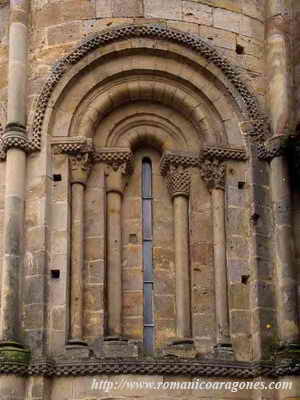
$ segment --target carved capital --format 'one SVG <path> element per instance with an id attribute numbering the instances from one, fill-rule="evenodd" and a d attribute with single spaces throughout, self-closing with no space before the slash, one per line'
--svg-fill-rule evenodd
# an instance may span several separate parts
<path id="1" fill-rule="evenodd" d="M 126 162 L 121 164 L 117 162 L 109 164 L 106 164 L 105 168 L 106 184 L 106 192 L 116 192 L 122 195 L 123 195 L 124 192 L 128 181 L 129 172 L 128 171 L 128 165 Z"/>
<path id="2" fill-rule="evenodd" d="M 183 166 L 179 165 L 170 164 L 166 175 L 167 181 L 167 185 L 169 192 L 172 197 L 179 196 L 184 196 L 189 197 L 190 193 L 191 177 L 189 169 Z"/>
<path id="3" fill-rule="evenodd" d="M 268 140 L 263 144 L 258 145 L 258 158 L 262 160 L 271 161 L 273 158 L 281 156 L 285 153 L 289 144 L 290 137 L 286 135 L 279 135 L 273 137 Z"/>
<path id="4" fill-rule="evenodd" d="M 225 168 L 224 164 L 220 161 L 216 159 L 212 160 L 206 159 L 201 163 L 200 170 L 200 172 L 202 177 L 204 181 L 207 185 L 209 190 L 214 189 L 220 189 L 224 190 L 225 188 Z"/>
<path id="5" fill-rule="evenodd" d="M 71 184 L 77 183 L 81 184 L 85 186 L 89 175 L 91 170 L 92 163 L 91 161 L 91 157 L 89 153 L 80 153 L 69 157 L 71 158 L 70 159 L 71 179 Z"/>
<path id="6" fill-rule="evenodd" d="M 1 139 L 1 144 L 2 149 L 1 150 L 4 155 L 4 158 L 6 153 L 9 149 L 14 148 L 22 150 L 27 153 L 28 151 L 29 153 L 29 146 L 28 139 L 26 135 L 26 128 L 19 124 L 11 123 L 6 126 L 6 127 L 3 135 Z"/>

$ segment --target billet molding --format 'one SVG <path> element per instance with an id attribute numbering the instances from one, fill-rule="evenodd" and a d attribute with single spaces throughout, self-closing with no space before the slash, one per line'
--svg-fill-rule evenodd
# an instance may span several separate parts
<path id="1" fill-rule="evenodd" d="M 240 107 L 246 109 L 240 110 L 246 115 L 246 119 L 251 123 L 251 127 L 250 134 L 255 141 L 262 142 L 265 138 L 268 129 L 267 117 L 261 109 L 255 96 L 250 90 L 241 77 L 239 71 L 225 58 L 219 54 L 216 50 L 197 35 L 179 31 L 164 26 L 159 24 L 132 24 L 99 32 L 80 43 L 71 53 L 55 63 L 50 74 L 39 95 L 36 108 L 34 112 L 30 143 L 30 151 L 38 151 L 41 147 L 41 137 L 45 113 L 52 93 L 54 89 L 65 74 L 72 66 L 76 64 L 92 51 L 99 48 L 104 45 L 126 39 L 142 37 L 173 42 L 180 44 L 195 51 L 221 70 L 239 94 L 243 102 L 236 98 L 236 94 L 228 86 L 227 89 Z"/>

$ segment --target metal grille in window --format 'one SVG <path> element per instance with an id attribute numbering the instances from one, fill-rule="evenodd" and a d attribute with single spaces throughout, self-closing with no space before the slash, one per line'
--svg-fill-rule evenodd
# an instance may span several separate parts
<path id="1" fill-rule="evenodd" d="M 147 158 L 144 158 L 142 164 L 142 203 L 143 213 L 142 217 L 143 237 L 143 256 L 144 278 L 144 349 L 145 353 L 153 353 L 154 347 L 154 329 L 153 304 L 153 252 L 152 205 L 153 198 L 152 197 L 152 167 L 151 160 Z"/>

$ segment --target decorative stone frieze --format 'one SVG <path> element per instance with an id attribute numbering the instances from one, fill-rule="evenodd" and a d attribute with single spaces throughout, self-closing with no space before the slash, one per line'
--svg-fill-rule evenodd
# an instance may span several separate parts
<path id="1" fill-rule="evenodd" d="M 92 162 L 91 157 L 89 153 L 80 153 L 73 156 L 70 156 L 71 178 L 71 182 L 72 184 L 77 183 L 81 183 L 79 184 L 85 185 L 88 177 L 91 170 Z"/>
<path id="2" fill-rule="evenodd" d="M 207 185 L 210 190 L 215 188 L 224 190 L 225 186 L 225 167 L 223 163 L 216 159 L 212 160 L 206 159 L 205 158 L 201 164 L 200 169 L 200 171 L 201 175 L 204 181 Z"/>
<path id="3" fill-rule="evenodd" d="M 55 360 L 51 359 L 33 359 L 29 365 L 17 362 L 0 361 L 0 374 L 15 374 L 21 376 L 44 376 L 48 377 L 59 376 L 84 376 L 114 374 L 130 374 L 159 375 L 164 374 L 188 376 L 195 376 L 228 378 L 251 379 L 258 377 L 264 377 L 277 378 L 285 376 L 296 376 L 300 374 L 300 364 L 291 359 L 284 362 L 253 362 L 221 361 L 197 360 L 178 358 L 174 361 L 174 357 L 164 357 L 164 358 L 151 361 L 141 360 L 132 360 L 120 359 L 116 360 L 97 358 L 91 358 L 87 361 L 78 359 Z"/>

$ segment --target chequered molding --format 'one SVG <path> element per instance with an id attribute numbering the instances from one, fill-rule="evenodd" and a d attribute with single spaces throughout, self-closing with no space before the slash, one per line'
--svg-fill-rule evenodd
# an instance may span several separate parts
<path id="1" fill-rule="evenodd" d="M 300 361 L 289 360 L 278 362 L 250 362 L 197 360 L 189 359 L 175 359 L 166 357 L 162 359 L 151 360 L 101 359 L 99 358 L 63 360 L 40 359 L 34 360 L 28 366 L 21 363 L 0 361 L 0 374 L 11 374 L 25 376 L 45 376 L 49 377 L 70 376 L 110 375 L 121 374 L 158 375 L 177 375 L 196 376 L 220 378 L 229 378 L 252 379 L 258 377 L 263 377 L 278 378 L 284 376 L 300 376 Z"/>
<path id="2" fill-rule="evenodd" d="M 53 90 L 69 68 L 78 62 L 90 52 L 104 45 L 124 39 L 144 37 L 163 40 L 172 41 L 194 50 L 220 69 L 236 89 L 242 98 L 247 112 L 247 120 L 252 121 L 253 129 L 252 135 L 259 141 L 263 141 L 265 134 L 265 127 L 266 117 L 260 109 L 255 95 L 251 93 L 249 89 L 241 77 L 238 71 L 228 60 L 223 57 L 212 47 L 198 36 L 168 28 L 158 24 L 142 24 L 124 26 L 97 33 L 84 41 L 68 55 L 57 62 L 53 67 L 52 71 L 39 96 L 33 119 L 32 136 L 30 143 L 30 147 L 32 151 L 39 150 L 41 145 L 42 126 L 46 109 Z M 235 94 L 231 93 L 232 97 Z"/>

